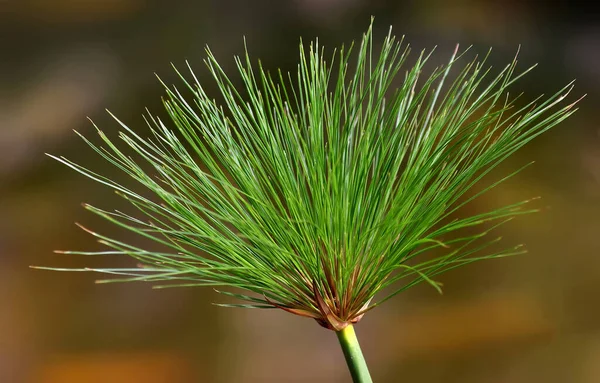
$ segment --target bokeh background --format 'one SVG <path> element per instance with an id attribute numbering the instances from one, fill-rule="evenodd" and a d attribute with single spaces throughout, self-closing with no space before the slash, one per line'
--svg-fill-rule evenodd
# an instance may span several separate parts
<path id="1" fill-rule="evenodd" d="M 88 201 L 101 207 L 123 206 L 113 193 L 44 156 L 44 152 L 60 154 L 107 172 L 113 171 L 84 147 L 71 130 L 92 133 L 88 115 L 110 135 L 119 129 L 103 110 L 108 108 L 134 129 L 143 129 L 143 107 L 161 115 L 160 98 L 163 92 L 153 73 L 172 81 L 170 62 L 182 65 L 187 58 L 202 76 L 203 45 L 209 44 L 228 71 L 233 69 L 232 55 L 242 53 L 244 35 L 251 53 L 271 68 L 294 69 L 298 39 L 319 37 L 326 46 L 333 47 L 360 37 L 374 14 L 376 36 L 382 37 L 390 26 L 417 49 L 439 46 L 434 60 L 446 60 L 457 42 L 481 54 L 494 47 L 490 62 L 497 68 L 510 61 L 521 44 L 521 69 L 538 62 L 542 65 L 514 88 L 530 97 L 555 91 L 576 77 L 575 95 L 589 94 L 574 117 L 525 148 L 507 163 L 508 170 L 535 159 L 536 164 L 477 202 L 475 209 L 541 195 L 542 213 L 515 220 L 501 230 L 507 242 L 526 243 L 530 252 L 524 256 L 473 265 L 440 277 L 446 288 L 443 297 L 426 285 L 416 287 L 366 316 L 356 328 L 376 382 L 515 383 L 595 383 L 600 381 L 600 131 L 598 126 L 600 87 L 600 17 L 592 5 L 567 1 L 528 3 L 516 1 L 287 0 L 283 1 L 33 0 L 0 0 L 0 382 L 62 383 L 99 382 L 155 383 L 216 382 L 346 382 L 350 380 L 335 335 L 304 319 L 280 312 L 217 308 L 209 303 L 223 299 L 209 289 L 182 289 L 152 290 L 148 284 L 94 285 L 97 274 L 33 271 L 28 265 L 74 267 L 130 264 L 128 259 L 56 255 L 54 249 L 99 249 L 93 238 L 73 226 L 76 221 L 108 234 L 116 231 L 86 212 L 79 203 Z"/>

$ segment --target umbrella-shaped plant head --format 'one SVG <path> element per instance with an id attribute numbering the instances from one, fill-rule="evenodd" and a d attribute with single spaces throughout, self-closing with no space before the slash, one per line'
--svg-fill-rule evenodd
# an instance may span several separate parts
<path id="1" fill-rule="evenodd" d="M 92 232 L 100 241 L 112 249 L 102 254 L 122 254 L 135 258 L 140 267 L 124 269 L 92 269 L 132 281 L 217 287 L 221 293 L 240 299 L 240 307 L 275 308 L 316 320 L 321 326 L 337 332 L 355 381 L 371 381 L 351 326 L 368 312 L 396 294 L 424 280 L 437 289 L 441 288 L 434 278 L 445 271 L 479 260 L 522 253 L 519 247 L 498 248 L 496 238 L 487 235 L 490 230 L 520 214 L 531 212 L 524 202 L 464 216 L 461 208 L 511 175 L 480 186 L 483 177 L 514 152 L 573 113 L 573 104 L 558 106 L 572 88 L 570 84 L 551 97 L 517 105 L 506 90 L 526 72 L 515 74 L 516 60 L 493 76 L 484 63 L 476 60 L 454 70 L 461 57 L 455 53 L 446 64 L 425 76 L 422 71 L 431 54 L 421 53 L 411 67 L 405 66 L 410 50 L 389 33 L 377 53 L 370 27 L 356 47 L 327 54 L 317 43 L 301 46 L 297 73 L 268 72 L 259 65 L 253 67 L 247 54 L 235 60 L 243 86 L 236 87 L 208 49 L 206 64 L 220 91 L 218 102 L 208 94 L 195 74 L 181 75 L 183 87 L 168 87 L 165 103 L 168 120 L 147 116 L 153 136 L 144 138 L 119 121 L 123 130 L 116 141 L 99 130 L 100 145 L 81 137 L 98 154 L 136 181 L 140 189 L 126 187 L 68 159 L 53 157 L 86 176 L 115 190 L 133 206 L 130 212 L 104 210 L 87 205 L 88 210 L 137 235 L 157 242 L 163 250 L 148 250 Z"/>

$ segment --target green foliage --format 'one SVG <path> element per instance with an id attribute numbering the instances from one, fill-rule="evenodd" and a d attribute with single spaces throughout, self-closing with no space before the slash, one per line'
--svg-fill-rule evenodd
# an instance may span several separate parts
<path id="1" fill-rule="evenodd" d="M 150 115 L 146 118 L 154 137 L 144 139 L 120 121 L 123 149 L 98 129 L 104 147 L 81 137 L 96 152 L 155 196 L 151 198 L 62 157 L 52 157 L 86 176 L 117 191 L 136 209 L 137 215 L 85 206 L 92 212 L 121 227 L 163 246 L 163 252 L 146 250 L 99 234 L 89 232 L 113 250 L 99 254 L 123 254 L 137 259 L 140 268 L 94 270 L 123 277 L 120 281 L 175 282 L 177 286 L 225 286 L 224 294 L 246 301 L 241 307 L 277 308 L 312 318 L 329 329 L 340 330 L 397 293 L 424 281 L 439 289 L 433 278 L 441 273 L 478 260 L 521 254 L 519 246 L 498 250 L 487 232 L 514 217 L 535 210 L 525 207 L 527 200 L 474 215 L 460 216 L 463 207 L 510 176 L 470 192 L 495 167 L 521 147 L 574 113 L 573 104 L 557 107 L 572 88 L 570 84 L 552 96 L 517 107 L 506 89 L 529 70 L 515 75 L 516 59 L 493 78 L 484 61 L 472 61 L 456 72 L 450 70 L 462 59 L 455 51 L 448 64 L 434 70 L 428 78 L 421 77 L 431 53 L 421 52 L 412 68 L 404 69 L 410 49 L 388 33 L 377 55 L 370 27 L 358 47 L 338 50 L 328 61 L 319 42 L 300 47 L 298 73 L 269 73 L 260 65 L 253 67 L 248 54 L 235 60 L 244 86 L 236 88 L 208 48 L 205 62 L 220 91 L 220 103 L 208 96 L 191 70 L 191 81 L 179 74 L 186 88 L 167 87 L 165 107 L 171 121 L 167 123 Z M 374 297 L 385 288 L 388 295 Z"/>

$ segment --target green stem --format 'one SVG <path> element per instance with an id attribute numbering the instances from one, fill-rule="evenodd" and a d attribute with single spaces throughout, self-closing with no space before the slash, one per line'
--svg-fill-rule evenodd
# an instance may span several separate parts
<path id="1" fill-rule="evenodd" d="M 362 353 L 356 334 L 352 325 L 349 325 L 342 330 L 336 332 L 354 383 L 373 383 L 369 373 L 367 365 Z"/>

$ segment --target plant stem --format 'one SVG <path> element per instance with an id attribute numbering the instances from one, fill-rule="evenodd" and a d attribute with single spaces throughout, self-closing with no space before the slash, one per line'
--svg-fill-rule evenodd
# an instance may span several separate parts
<path id="1" fill-rule="evenodd" d="M 336 332 L 354 383 L 373 383 L 369 373 L 367 365 L 362 353 L 356 334 L 352 325 L 349 325 L 342 330 Z"/>

